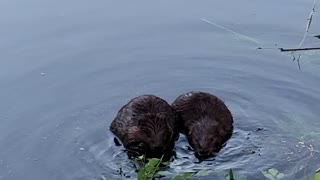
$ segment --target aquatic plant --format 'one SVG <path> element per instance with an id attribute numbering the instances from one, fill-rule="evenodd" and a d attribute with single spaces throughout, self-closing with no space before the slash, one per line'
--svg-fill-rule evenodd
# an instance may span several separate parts
<path id="1" fill-rule="evenodd" d="M 314 178 L 314 180 L 320 180 L 320 169 L 316 171 Z"/>
<path id="2" fill-rule="evenodd" d="M 230 169 L 229 172 L 229 180 L 234 180 L 234 177 L 232 169 Z"/>
<path id="3" fill-rule="evenodd" d="M 184 175 L 177 175 L 172 179 L 175 180 L 180 180 L 181 179 L 186 180 L 190 180 L 192 175 L 192 173 L 190 172 L 186 172 L 184 173 L 182 174 Z"/>
<path id="4" fill-rule="evenodd" d="M 283 178 L 284 176 L 284 174 L 279 172 L 277 169 L 273 168 L 270 169 L 266 170 L 268 171 L 261 171 L 263 175 L 268 179 L 266 180 L 278 180 Z"/>
<path id="5" fill-rule="evenodd" d="M 138 180 L 151 180 L 155 179 L 156 176 L 172 176 L 174 180 L 186 180 L 197 179 L 197 177 L 205 176 L 209 175 L 208 170 L 204 169 L 197 172 L 185 172 L 181 174 L 176 174 L 166 171 L 160 171 L 160 165 L 166 163 L 162 161 L 163 156 L 161 159 L 155 158 L 147 159 L 148 162 L 146 163 L 145 164 L 146 160 L 143 156 L 137 159 L 137 160 L 141 160 L 143 161 L 143 165 L 138 172 Z M 275 168 L 269 168 L 271 169 L 261 171 L 261 172 L 267 180 L 278 180 L 283 179 L 285 175 Z M 247 178 L 244 176 L 234 177 L 234 174 L 232 169 L 231 168 L 225 176 L 226 180 L 245 179 Z M 320 180 L 320 170 L 317 170 L 314 176 L 314 180 Z M 312 177 L 308 176 L 310 177 L 306 179 L 310 179 Z M 107 180 L 104 177 L 103 180 Z"/>
<path id="6" fill-rule="evenodd" d="M 155 158 L 148 159 L 148 163 L 145 163 L 145 159 L 144 157 L 141 159 L 144 159 L 144 165 L 138 172 L 138 180 L 152 180 L 155 176 L 157 172 L 158 170 L 159 172 L 159 167 L 162 162 L 162 160 L 163 156 L 162 155 L 161 159 Z"/>
<path id="7" fill-rule="evenodd" d="M 167 171 L 160 171 L 159 165 L 164 164 L 166 163 L 162 161 L 163 157 L 161 159 L 155 158 L 147 159 L 147 161 L 149 162 L 145 163 L 146 160 L 145 157 L 141 156 L 142 157 L 138 157 L 137 160 L 142 160 L 143 162 L 143 166 L 138 172 L 138 180 L 151 180 L 155 178 L 155 176 L 159 175 L 162 176 L 173 176 L 173 180 L 189 180 L 193 177 L 207 176 L 208 175 L 208 171 L 204 169 L 197 172 L 185 172 L 182 174 L 173 174 Z"/>

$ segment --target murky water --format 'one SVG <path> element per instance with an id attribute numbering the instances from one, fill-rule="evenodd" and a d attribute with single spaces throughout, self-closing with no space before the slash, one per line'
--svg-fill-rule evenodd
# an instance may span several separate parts
<path id="1" fill-rule="evenodd" d="M 285 174 L 284 179 L 299 179 L 314 172 L 320 165 L 319 115 L 320 109 L 320 70 L 319 51 L 302 53 L 300 72 L 290 53 L 281 53 L 275 48 L 282 47 L 296 47 L 302 38 L 313 1 L 309 0 L 233 1 L 224 2 L 207 0 L 190 2 L 180 0 L 174 1 L 115 1 L 99 0 L 95 1 L 75 0 L 66 1 L 32 0 L 27 1 L 3 0 L 0 4 L 0 167 L 0 179 L 7 180 L 30 179 L 101 179 L 101 175 L 114 179 L 136 179 L 132 162 L 128 160 L 119 147 L 114 146 L 108 127 L 120 107 L 135 96 L 147 93 L 158 95 L 171 103 L 178 95 L 191 90 L 209 91 L 223 99 L 233 113 L 235 121 L 235 132 L 225 148 L 219 153 L 216 159 L 199 163 L 187 148 L 187 143 L 183 135 L 176 145 L 178 158 L 170 164 L 168 171 L 174 174 L 208 168 L 209 175 L 202 179 L 222 178 L 227 169 L 232 168 L 237 178 L 258 179 L 265 179 L 260 171 L 274 168 Z M 320 15 L 316 11 L 309 35 L 303 46 L 310 47 L 320 47 L 320 41 L 310 36 L 320 33 Z M 258 46 L 271 49 L 257 50 Z M 202 18 L 213 23 L 205 22 Z"/>

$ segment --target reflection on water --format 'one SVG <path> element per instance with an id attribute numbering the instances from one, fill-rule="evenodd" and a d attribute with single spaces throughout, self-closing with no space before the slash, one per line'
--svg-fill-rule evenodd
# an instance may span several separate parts
<path id="1" fill-rule="evenodd" d="M 284 47 L 295 47 L 301 39 L 305 29 L 306 18 L 312 5 L 311 1 L 286 0 L 282 2 L 291 6 L 279 6 L 278 1 L 253 2 L 248 0 L 232 3 L 208 1 L 195 2 L 175 1 L 150 2 L 146 1 L 125 2 L 103 1 L 89 2 L 84 0 L 76 1 L 44 1 L 32 0 L 27 2 L 5 1 L 0 2 L 0 99 L 0 179 L 10 180 L 23 179 L 99 179 L 103 176 L 118 179 L 136 179 L 134 163 L 128 160 L 121 147 L 115 147 L 108 127 L 120 107 L 135 96 L 147 93 L 160 96 L 170 103 L 180 94 L 193 90 L 209 91 L 223 99 L 234 115 L 235 129 L 233 136 L 215 159 L 198 163 L 192 152 L 188 150 L 185 137 L 181 136 L 176 145 L 177 157 L 166 170 L 173 174 L 208 169 L 209 175 L 202 179 L 223 178 L 228 169 L 233 168 L 236 177 L 251 179 L 264 179 L 261 170 L 275 168 L 286 175 L 283 179 L 298 179 L 311 174 L 320 166 L 319 117 L 319 52 L 303 52 L 301 63 L 302 71 L 298 70 L 289 53 L 281 53 L 273 48 Z M 258 41 L 259 45 L 238 37 L 231 33 L 202 21 L 201 17 Z M 319 34 L 320 24 L 315 20 L 309 34 Z M 308 37 L 305 44 L 312 46 L 320 46 L 318 39 Z M 272 47 L 268 50 L 258 50 L 257 47 Z M 316 12 L 313 19 L 320 19 Z"/>

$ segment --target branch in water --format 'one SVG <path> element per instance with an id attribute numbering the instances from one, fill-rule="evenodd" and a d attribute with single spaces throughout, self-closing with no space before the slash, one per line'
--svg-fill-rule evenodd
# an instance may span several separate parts
<path id="1" fill-rule="evenodd" d="M 315 50 L 320 50 L 320 47 L 315 47 L 313 48 L 280 48 L 278 49 L 282 52 L 291 51 L 300 51 Z"/>

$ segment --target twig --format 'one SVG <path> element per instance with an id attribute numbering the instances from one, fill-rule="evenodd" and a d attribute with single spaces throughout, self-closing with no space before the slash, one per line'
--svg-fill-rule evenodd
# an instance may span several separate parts
<path id="1" fill-rule="evenodd" d="M 319 50 L 320 48 L 301 48 L 301 47 L 305 40 L 307 36 L 310 29 L 313 17 L 314 12 L 316 12 L 316 5 L 318 0 L 314 0 L 314 1 L 311 12 L 310 13 L 308 17 L 307 22 L 306 29 L 302 39 L 297 48 L 292 49 L 288 49 L 280 48 L 280 51 L 291 51 L 291 53 L 293 57 L 293 61 L 295 61 L 296 59 L 294 53 L 297 51 L 314 50 Z M 300 53 L 298 59 L 297 57 L 297 62 L 298 64 L 299 70 L 301 70 L 300 61 L 301 55 Z"/>
<path id="2" fill-rule="evenodd" d="M 314 0 L 314 2 L 312 8 L 312 9 L 307 20 L 307 23 L 305 32 L 303 37 L 301 41 L 298 46 L 298 48 L 300 48 L 304 42 L 310 29 L 313 17 L 313 13 L 315 12 L 316 4 L 318 0 Z"/>
<path id="3" fill-rule="evenodd" d="M 280 48 L 278 49 L 282 52 L 291 51 L 299 51 L 314 50 L 320 50 L 320 47 L 315 47 L 313 48 Z"/>
<path id="4" fill-rule="evenodd" d="M 297 60 L 299 70 L 301 70 L 300 62 L 301 54 L 299 54 L 299 56 Z"/>

